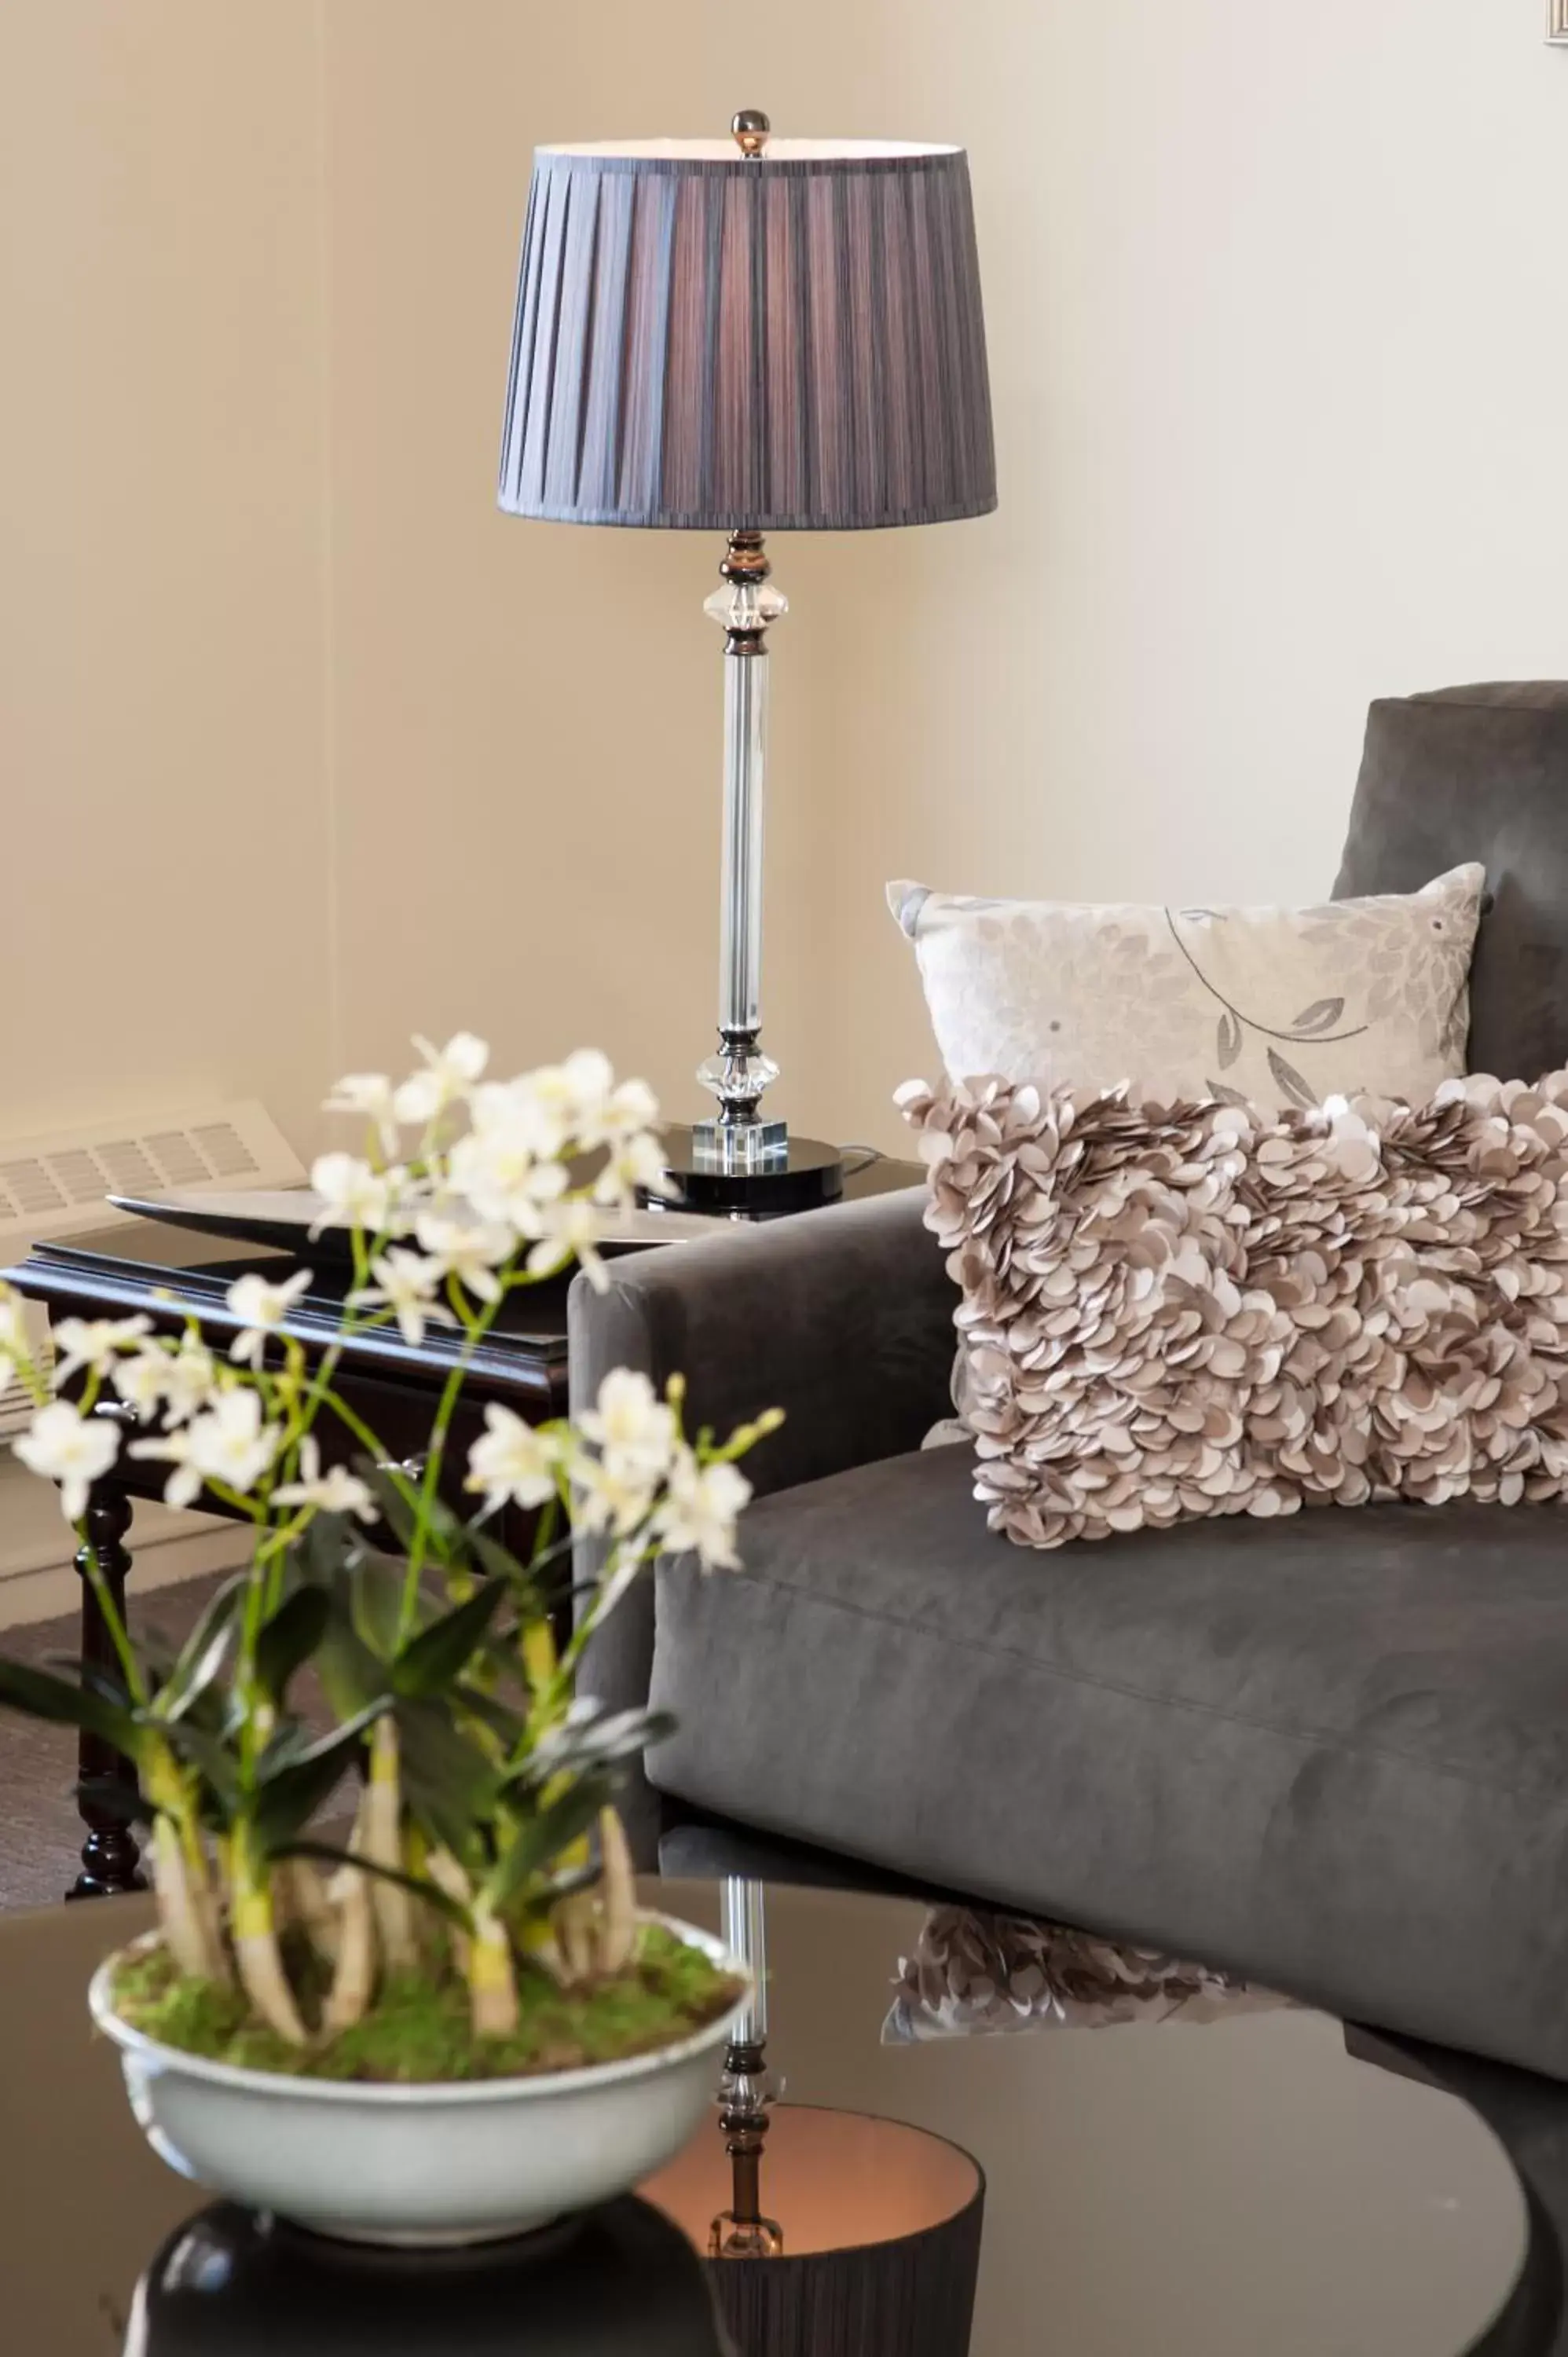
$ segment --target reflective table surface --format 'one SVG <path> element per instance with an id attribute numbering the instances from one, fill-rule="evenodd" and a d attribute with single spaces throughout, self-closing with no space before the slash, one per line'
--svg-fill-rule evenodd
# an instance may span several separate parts
<path id="1" fill-rule="evenodd" d="M 746 2349 L 757 2357 L 837 2357 L 833 2316 L 858 2313 L 856 2357 L 877 2357 L 887 2256 L 966 2219 L 980 2239 L 973 2357 L 1050 2350 L 1081 2357 L 1457 2357 L 1462 2351 L 1551 2349 L 1551 2329 L 1529 2324 L 1541 2230 L 1504 2149 L 1480 2117 L 1448 2092 L 1348 2051 L 1344 2029 L 1324 2017 L 1283 2007 L 1122 2026 L 941 2034 L 938 2018 L 887 2034 L 901 1964 L 918 1944 L 927 1910 L 912 1900 L 779 1887 L 767 1893 L 770 2065 L 783 2094 L 763 2146 L 759 2202 L 793 2262 L 829 2254 L 835 2288 L 809 2340 Z M 718 2116 L 639 2199 L 518 2244 L 453 2255 L 384 2255 L 335 2246 L 220 2204 L 168 2171 L 144 2145 L 126 2105 L 114 2053 L 91 2037 L 83 1997 L 91 1965 L 147 1921 L 146 1901 L 128 1899 L 0 1918 L 0 2344 L 48 2357 L 339 2352 L 663 2357 L 725 2350 L 709 2279 L 734 2262 L 702 2255 L 733 2181 Z M 649 1889 L 664 1909 L 717 1929 L 718 1885 L 663 1882 Z M 905 2325 L 902 2347 L 931 2345 Z"/>

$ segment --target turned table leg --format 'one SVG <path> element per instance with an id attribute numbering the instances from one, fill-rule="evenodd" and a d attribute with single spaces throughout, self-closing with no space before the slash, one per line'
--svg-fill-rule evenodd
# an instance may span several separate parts
<path id="1" fill-rule="evenodd" d="M 102 1579 L 123 1618 L 126 1578 L 133 1561 L 124 1541 L 132 1522 L 132 1502 L 125 1491 L 113 1482 L 100 1482 L 91 1492 L 85 1520 L 87 1543 L 75 1556 L 75 1566 L 81 1580 L 81 1652 L 84 1662 L 110 1670 L 119 1668 L 113 1643 L 89 1576 L 91 1557 L 94 1553 Z M 120 1894 L 147 1887 L 139 1868 L 139 1848 L 128 1824 L 116 1813 L 84 1796 L 78 1806 L 88 1834 L 81 1851 L 82 1867 L 67 1897 L 75 1899 Z M 83 1731 L 79 1742 L 79 1771 L 82 1781 L 109 1779 L 134 1790 L 136 1773 L 131 1763 L 102 1738 Z"/>

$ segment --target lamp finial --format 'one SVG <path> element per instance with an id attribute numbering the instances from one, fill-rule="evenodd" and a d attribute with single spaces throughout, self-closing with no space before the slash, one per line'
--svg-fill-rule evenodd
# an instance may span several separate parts
<path id="1" fill-rule="evenodd" d="M 731 124 L 732 134 L 746 160 L 759 160 L 766 146 L 771 129 L 769 119 L 766 113 L 755 109 L 743 109 L 734 114 Z"/>

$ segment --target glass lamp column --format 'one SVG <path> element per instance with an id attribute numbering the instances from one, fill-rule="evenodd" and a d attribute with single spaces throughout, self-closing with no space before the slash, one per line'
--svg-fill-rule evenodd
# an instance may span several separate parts
<path id="1" fill-rule="evenodd" d="M 715 1117 L 693 1125 L 687 1147 L 671 1149 L 666 1178 L 676 1201 L 687 1208 L 737 1218 L 766 1218 L 832 1202 L 843 1193 L 844 1168 L 840 1149 L 818 1140 L 791 1135 L 784 1120 L 762 1118 L 760 1101 L 779 1068 L 759 1047 L 765 795 L 769 670 L 767 632 L 788 610 L 787 599 L 773 587 L 762 533 L 744 528 L 731 533 L 720 570 L 724 586 L 705 601 L 704 611 L 725 630 L 725 749 L 718 1049 L 698 1068 L 697 1078 L 718 1100 Z"/>
<path id="2" fill-rule="evenodd" d="M 765 781 L 770 663 L 766 633 L 788 610 L 787 599 L 769 583 L 770 567 L 760 532 L 738 531 L 731 535 L 720 573 L 725 586 L 704 601 L 704 612 L 725 630 L 725 788 L 718 1052 L 700 1065 L 696 1077 L 718 1099 L 717 1119 L 696 1125 L 696 1146 L 737 1172 L 777 1167 L 788 1152 L 786 1124 L 759 1117 L 760 1098 L 779 1070 L 759 1049 Z"/>

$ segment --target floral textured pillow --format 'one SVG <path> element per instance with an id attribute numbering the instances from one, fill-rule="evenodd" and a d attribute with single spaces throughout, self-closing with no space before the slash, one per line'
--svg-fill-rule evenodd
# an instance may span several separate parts
<path id="1" fill-rule="evenodd" d="M 1307 1106 L 1327 1094 L 1364 1091 L 1416 1101 L 1466 1068 L 1469 968 L 1481 907 L 1485 870 L 1473 864 L 1456 868 L 1415 893 L 1349 899 L 1303 909 L 1101 906 L 951 898 L 907 882 L 888 886 L 889 905 L 915 946 L 938 1045 L 949 1075 L 959 1080 L 991 1074 L 1045 1085 L 1109 1086 L 1129 1077 L 1155 1091 L 1236 1103 Z"/>
<path id="2" fill-rule="evenodd" d="M 1221 1103 L 1143 1101 L 1127 1090 L 1081 1094 L 1000 1082 L 899 1092 L 932 1173 L 927 1222 L 950 1250 L 949 1270 L 960 1286 L 965 1421 L 976 1449 L 976 1489 L 993 1528 L 1037 1547 L 1202 1516 L 1289 1513 L 1305 1503 L 1554 1498 L 1568 1491 L 1568 1071 L 1530 1085 L 1483 1077 L 1447 1082 L 1423 1106 L 1361 1099 L 1274 1116 Z"/>
<path id="3" fill-rule="evenodd" d="M 1215 1970 L 1054 1922 L 946 1904 L 928 1912 L 912 1955 L 901 1959 L 894 2003 L 881 2030 L 884 2044 L 913 2043 L 961 2036 L 986 2036 L 1055 2027 L 1100 2028 L 1180 2019 L 1193 2025 L 1241 2012 L 1283 2008 L 1290 2001 Z"/>

